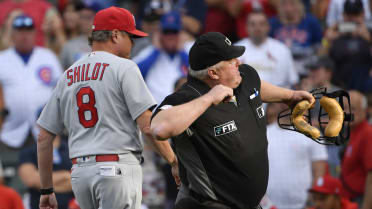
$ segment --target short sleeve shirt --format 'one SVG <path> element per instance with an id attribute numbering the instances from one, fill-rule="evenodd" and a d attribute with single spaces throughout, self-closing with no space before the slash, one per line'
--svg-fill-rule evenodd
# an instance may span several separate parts
<path id="1" fill-rule="evenodd" d="M 144 112 L 149 109 L 153 108 L 156 104 L 145 83 L 137 66 L 133 61 L 116 56 L 107 52 L 100 51 L 93 52 L 76 62 L 68 69 L 60 79 L 54 92 L 51 98 L 45 107 L 37 123 L 45 129 L 55 134 L 59 134 L 65 128 L 67 129 L 69 141 L 70 158 L 89 155 L 106 154 L 116 154 L 132 152 L 142 152 L 142 145 L 139 136 L 139 130 L 136 123 L 136 119 Z"/>
<path id="2" fill-rule="evenodd" d="M 257 73 L 252 67 L 242 64 L 239 68 L 242 78 L 242 82 L 234 91 L 237 102 L 228 102 L 209 107 L 199 118 L 194 121 L 187 131 L 174 139 L 175 148 L 180 162 L 187 170 L 187 175 L 181 175 L 182 182 L 188 184 L 189 189 L 203 196 L 220 201 L 237 208 L 245 208 L 257 206 L 266 191 L 268 176 L 267 142 L 266 135 L 266 119 L 263 110 L 260 91 L 261 84 Z M 165 98 L 154 114 L 155 115 L 163 109 L 188 102 L 199 97 L 208 92 L 210 88 L 203 82 L 189 76 L 186 84 L 182 86 L 180 90 Z"/>

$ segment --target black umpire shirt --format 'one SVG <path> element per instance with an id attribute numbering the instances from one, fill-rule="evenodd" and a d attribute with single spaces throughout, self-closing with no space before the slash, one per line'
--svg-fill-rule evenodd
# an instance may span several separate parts
<path id="1" fill-rule="evenodd" d="M 247 65 L 240 65 L 239 68 L 242 79 L 241 84 L 233 91 L 237 102 L 228 102 L 209 107 L 185 132 L 174 138 L 175 150 L 181 166 L 186 169 L 180 169 L 180 175 L 182 183 L 187 185 L 190 190 L 203 197 L 224 203 L 234 208 L 245 209 L 257 206 L 266 191 L 268 180 L 268 160 L 267 151 L 266 120 L 262 104 L 260 90 L 261 83 L 256 70 Z M 168 96 L 159 106 L 154 115 L 162 109 L 186 103 L 201 96 L 209 91 L 210 87 L 202 81 L 189 76 L 187 82 L 176 92 Z"/>

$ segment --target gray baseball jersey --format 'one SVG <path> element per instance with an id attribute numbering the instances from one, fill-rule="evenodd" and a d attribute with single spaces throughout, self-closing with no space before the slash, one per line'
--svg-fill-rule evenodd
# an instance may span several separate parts
<path id="1" fill-rule="evenodd" d="M 90 53 L 89 55 L 79 60 L 66 70 L 64 74 L 60 79 L 49 101 L 43 110 L 40 117 L 37 122 L 41 127 L 55 134 L 60 134 L 65 127 L 68 130 L 70 158 L 89 155 L 106 154 L 116 154 L 127 153 L 131 151 L 142 151 L 142 145 L 139 138 L 139 130 L 135 120 L 145 111 L 155 106 L 156 104 L 143 79 L 138 67 L 133 61 L 116 56 L 107 52 L 100 51 Z"/>

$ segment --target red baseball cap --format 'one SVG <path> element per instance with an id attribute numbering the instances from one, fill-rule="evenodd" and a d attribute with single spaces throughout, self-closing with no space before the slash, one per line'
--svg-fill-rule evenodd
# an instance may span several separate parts
<path id="1" fill-rule="evenodd" d="M 338 195 L 341 193 L 342 185 L 340 181 L 338 179 L 328 175 L 325 175 L 325 176 L 318 178 L 314 184 L 313 185 L 311 189 L 309 189 L 309 192 L 315 192 L 325 194 L 334 194 Z"/>
<path id="2" fill-rule="evenodd" d="M 143 37 L 148 36 L 148 34 L 136 29 L 136 26 L 134 17 L 132 13 L 125 9 L 113 6 L 108 8 L 101 10 L 95 15 L 94 20 L 92 27 L 93 31 L 100 31 L 105 30 L 110 31 L 116 29 L 120 31 L 125 31 L 129 33 L 138 37 Z"/>

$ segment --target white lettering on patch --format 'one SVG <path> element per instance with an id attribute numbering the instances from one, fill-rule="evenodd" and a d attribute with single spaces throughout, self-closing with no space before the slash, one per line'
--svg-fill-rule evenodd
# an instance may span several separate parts
<path id="1" fill-rule="evenodd" d="M 230 133 L 237 130 L 237 127 L 234 121 L 229 121 L 231 122 L 228 122 L 224 124 L 214 127 L 215 136 L 219 136 Z"/>

